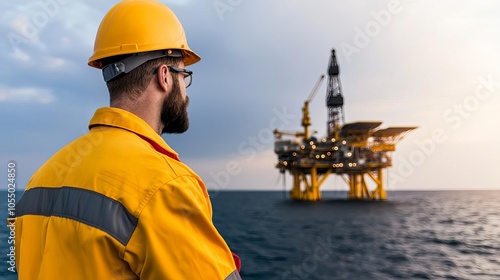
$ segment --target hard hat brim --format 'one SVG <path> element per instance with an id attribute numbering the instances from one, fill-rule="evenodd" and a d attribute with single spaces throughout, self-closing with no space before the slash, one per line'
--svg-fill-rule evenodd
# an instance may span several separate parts
<path id="1" fill-rule="evenodd" d="M 94 52 L 88 61 L 88 65 L 97 68 L 102 69 L 104 61 L 112 57 L 164 50 L 181 50 L 183 54 L 184 65 L 190 65 L 199 61 L 200 57 L 189 48 L 182 24 L 172 10 L 159 1 L 153 0 L 125 0 L 120 2 L 111 8 L 102 20 L 97 32 L 94 47 Z"/>

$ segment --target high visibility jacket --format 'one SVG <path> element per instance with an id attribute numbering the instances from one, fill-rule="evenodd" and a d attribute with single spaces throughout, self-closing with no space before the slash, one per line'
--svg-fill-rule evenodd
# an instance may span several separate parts
<path id="1" fill-rule="evenodd" d="M 200 177 L 180 161 L 178 156 L 148 124 L 134 114 L 121 109 L 105 107 L 97 110 L 89 125 L 89 133 L 80 137 L 56 153 L 32 176 L 23 195 L 16 208 L 16 222 L 15 249 L 18 274 L 20 280 L 47 279 L 53 280 L 62 279 L 174 279 L 241 279 L 229 248 L 212 223 L 212 209 L 206 188 Z"/>

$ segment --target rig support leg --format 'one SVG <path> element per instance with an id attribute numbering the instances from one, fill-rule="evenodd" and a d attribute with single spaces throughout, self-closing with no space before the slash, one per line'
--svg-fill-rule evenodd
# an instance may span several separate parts
<path id="1" fill-rule="evenodd" d="M 350 189 L 349 196 L 350 199 L 360 199 L 361 197 L 361 187 L 359 174 L 351 173 L 349 176 Z"/>
<path id="2" fill-rule="evenodd" d="M 291 199 L 296 200 L 314 201 L 318 201 L 322 199 L 320 187 L 331 173 L 334 169 L 330 169 L 322 175 L 318 175 L 317 167 L 313 166 L 305 172 L 297 170 L 294 170 L 292 174 L 293 176 L 293 186 L 289 193 Z M 301 186 L 304 185 L 304 188 Z"/>
<path id="3" fill-rule="evenodd" d="M 376 184 L 377 186 L 375 190 L 373 191 L 372 195 L 372 199 L 376 200 L 377 199 L 382 200 L 386 200 L 387 195 L 384 187 L 383 180 L 383 169 L 381 168 L 377 170 L 377 174 L 376 178 L 370 171 L 368 174 Z"/>
<path id="4" fill-rule="evenodd" d="M 301 182 L 301 175 L 296 169 L 293 174 L 293 186 L 291 190 L 290 191 L 290 198 L 294 200 L 300 200 L 302 199 Z"/>
<path id="5" fill-rule="evenodd" d="M 350 174 L 349 175 L 349 184 L 350 188 L 349 195 L 349 199 L 372 199 L 372 196 L 369 191 L 364 177 L 365 173 L 352 173 Z"/>
<path id="6" fill-rule="evenodd" d="M 304 195 L 305 200 L 310 201 L 316 201 L 321 200 L 321 194 L 319 190 L 319 186 L 317 170 L 315 166 L 313 166 L 310 171 L 310 183 L 307 182 L 307 178 L 308 177 L 304 176 L 304 179 L 306 187 Z"/>

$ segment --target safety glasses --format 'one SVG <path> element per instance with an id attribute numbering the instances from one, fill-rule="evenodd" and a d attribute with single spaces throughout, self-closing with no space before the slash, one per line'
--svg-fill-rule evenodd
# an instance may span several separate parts
<path id="1" fill-rule="evenodd" d="M 186 87 L 187 88 L 191 85 L 192 81 L 192 76 L 193 72 L 189 70 L 177 67 L 171 66 L 167 66 L 169 70 L 175 73 L 179 73 L 183 75 Z"/>

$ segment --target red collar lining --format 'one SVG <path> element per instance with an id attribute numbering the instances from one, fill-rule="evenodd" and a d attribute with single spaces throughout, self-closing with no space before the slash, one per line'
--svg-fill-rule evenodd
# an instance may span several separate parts
<path id="1" fill-rule="evenodd" d="M 142 135 L 139 135 L 142 139 L 146 141 L 150 144 L 152 145 L 155 150 L 172 158 L 178 161 L 180 161 L 178 155 L 167 150 L 154 141 Z"/>

